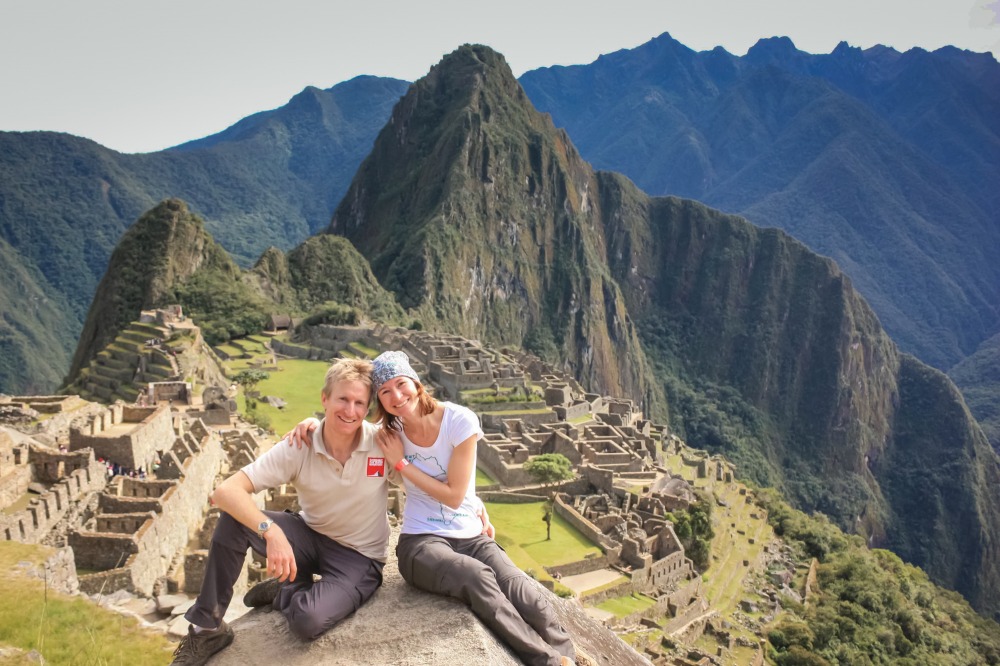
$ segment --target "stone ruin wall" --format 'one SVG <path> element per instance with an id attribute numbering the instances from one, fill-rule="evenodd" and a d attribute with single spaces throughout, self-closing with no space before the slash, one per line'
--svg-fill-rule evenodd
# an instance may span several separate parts
<path id="1" fill-rule="evenodd" d="M 576 511 L 563 500 L 562 496 L 556 495 L 553 507 L 554 511 L 593 542 L 600 545 L 609 555 L 613 552 L 613 557 L 617 558 L 621 551 L 621 545 L 603 534 L 599 528 Z"/>
<path id="2" fill-rule="evenodd" d="M 66 476 L 59 477 L 47 492 L 33 499 L 26 508 L 11 515 L 0 515 L 0 535 L 3 539 L 29 543 L 38 542 L 64 517 L 74 503 L 93 492 L 103 489 L 107 481 L 105 466 L 97 462 L 92 451 L 67 452 L 49 451 L 40 447 L 32 447 L 29 456 L 38 457 L 42 477 L 47 479 L 56 470 L 67 471 Z"/>
<path id="3" fill-rule="evenodd" d="M 90 420 L 84 426 L 72 428 L 70 432 L 70 450 L 93 448 L 94 455 L 133 469 L 140 467 L 148 468 L 157 456 L 157 451 L 163 443 L 174 439 L 171 413 L 168 405 L 162 404 L 156 407 L 133 407 L 118 404 L 110 407 Z M 111 427 L 122 424 L 135 424 L 132 428 L 119 436 L 109 436 L 105 434 Z"/>
<path id="4" fill-rule="evenodd" d="M 107 508 L 131 508 L 124 497 L 137 497 L 147 506 L 150 499 L 142 492 L 146 487 L 161 489 L 164 482 L 171 485 L 159 498 L 160 511 L 151 513 L 134 534 L 126 535 L 81 531 L 71 534 L 71 544 L 77 553 L 78 564 L 84 568 L 108 570 L 80 577 L 81 590 L 88 593 L 105 592 L 123 589 L 151 596 L 158 579 L 166 575 L 174 559 L 187 545 L 191 534 L 201 525 L 208 507 L 208 499 L 226 456 L 218 438 L 204 437 L 200 444 L 200 450 L 193 451 L 182 462 L 183 482 L 145 481 L 128 478 L 122 479 L 122 496 L 101 500 Z M 125 527 L 132 525 L 137 513 L 121 515 L 118 525 Z M 117 563 L 122 553 L 129 555 L 123 563 Z M 109 518 L 107 525 L 116 525 Z M 107 556 L 108 551 L 118 556 Z"/>
<path id="5" fill-rule="evenodd" d="M 192 402 L 193 393 L 191 383 L 180 381 L 165 381 L 161 382 L 149 382 L 147 386 L 147 395 L 150 403 L 155 405 L 164 402 L 168 403 L 175 401 L 188 405 Z"/>
<path id="6" fill-rule="evenodd" d="M 15 445 L 9 435 L 0 430 L 0 508 L 5 508 L 16 502 L 27 492 L 28 486 L 32 481 L 32 470 L 28 462 L 28 447 L 24 445 Z"/>
<path id="7" fill-rule="evenodd" d="M 685 555 L 684 551 L 680 550 L 667 555 L 663 558 L 654 560 L 646 567 L 632 570 L 632 578 L 638 589 L 647 590 L 668 586 L 681 580 L 687 579 L 694 574 L 693 564 Z"/>

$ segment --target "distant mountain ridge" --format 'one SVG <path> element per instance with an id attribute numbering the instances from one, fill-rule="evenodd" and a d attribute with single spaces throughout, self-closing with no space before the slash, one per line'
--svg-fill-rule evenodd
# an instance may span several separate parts
<path id="1" fill-rule="evenodd" d="M 18 133 L 0 132 L 0 239 L 6 242 L 24 267 L 25 287 L 0 282 L 0 343 L 9 354 L 0 366 L 0 392 L 52 391 L 69 368 L 68 360 L 100 278 L 106 270 L 112 250 L 130 224 L 159 201 L 171 197 L 184 197 L 206 220 L 210 231 L 242 265 L 250 265 L 270 244 L 286 250 L 328 224 L 331 213 L 396 100 L 409 85 L 403 81 L 374 77 L 359 77 L 324 91 L 309 87 L 281 108 L 252 115 L 222 133 L 161 152 L 141 155 L 123 155 L 83 138 L 48 132 Z M 45 294 L 52 310 L 43 325 L 22 316 L 38 307 L 31 294 Z"/>
<path id="2" fill-rule="evenodd" d="M 884 325 L 903 348 L 945 370 L 1000 329 L 1000 205 L 1000 65 L 990 56 L 947 48 L 931 53 L 915 48 L 903 54 L 881 46 L 862 51 L 842 43 L 828 56 L 798 52 L 788 38 L 763 39 L 741 58 L 720 49 L 696 53 L 665 34 L 639 47 L 603 56 L 589 65 L 544 68 L 523 74 L 521 81 L 537 108 L 550 113 L 595 167 L 622 172 L 649 193 L 691 197 L 765 225 L 782 227 L 820 253 L 835 259 L 872 303 Z"/>

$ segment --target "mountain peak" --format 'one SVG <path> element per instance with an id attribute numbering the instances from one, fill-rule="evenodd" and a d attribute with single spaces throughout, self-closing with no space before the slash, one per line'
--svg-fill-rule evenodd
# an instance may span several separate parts
<path id="1" fill-rule="evenodd" d="M 645 396 L 647 380 L 643 356 L 617 287 L 607 282 L 599 263 L 606 243 L 602 236 L 595 175 L 560 129 L 533 107 L 502 56 L 483 45 L 463 45 L 439 61 L 398 103 L 332 219 L 328 232 L 348 237 L 368 260 L 380 284 L 395 293 L 400 304 L 415 311 L 426 325 L 499 344 L 521 344 L 526 339 L 554 340 L 565 356 L 562 360 L 579 376 L 601 390 Z"/>
<path id="2" fill-rule="evenodd" d="M 769 38 L 762 38 L 749 49 L 745 57 L 746 61 L 758 65 L 777 64 L 787 67 L 789 63 L 802 62 L 809 54 L 797 49 L 792 40 L 786 36 L 778 36 Z"/>
<path id="3" fill-rule="evenodd" d="M 172 197 L 161 202 L 144 214 L 125 232 L 111 256 L 108 267 L 92 303 L 74 356 L 67 383 L 71 383 L 81 369 L 143 310 L 164 305 L 173 298 L 175 287 L 200 270 L 207 269 L 238 280 L 239 270 L 229 256 L 206 231 L 203 220 L 192 212 L 184 201 Z"/>

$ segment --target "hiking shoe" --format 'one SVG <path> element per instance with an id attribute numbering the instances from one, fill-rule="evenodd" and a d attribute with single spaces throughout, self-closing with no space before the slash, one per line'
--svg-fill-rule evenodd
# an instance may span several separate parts
<path id="1" fill-rule="evenodd" d="M 276 578 L 269 578 L 257 584 L 253 587 L 244 595 L 243 600 L 244 605 L 253 608 L 257 608 L 272 605 L 281 587 L 282 583 Z"/>
<path id="2" fill-rule="evenodd" d="M 174 652 L 171 666 L 202 666 L 207 663 L 210 657 L 230 645 L 234 638 L 234 632 L 223 620 L 215 631 L 204 631 L 196 633 L 193 626 L 189 627 L 188 635 L 182 640 Z"/>

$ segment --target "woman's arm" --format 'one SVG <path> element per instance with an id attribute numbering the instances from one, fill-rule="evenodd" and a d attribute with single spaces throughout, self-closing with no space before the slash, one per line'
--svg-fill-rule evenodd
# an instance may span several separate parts
<path id="1" fill-rule="evenodd" d="M 298 448 L 302 448 L 311 444 L 313 431 L 320 425 L 320 421 L 314 417 L 308 417 L 301 421 L 290 431 L 282 438 L 289 446 L 294 445 Z"/>
<path id="2" fill-rule="evenodd" d="M 406 465 L 401 470 L 402 476 L 436 500 L 452 509 L 458 509 L 466 495 L 474 471 L 477 435 L 473 435 L 455 447 L 449 462 L 446 480 L 442 482 L 426 474 L 413 465 Z M 392 469 L 403 457 L 403 444 L 397 432 L 384 428 L 376 434 L 376 440 Z"/>

